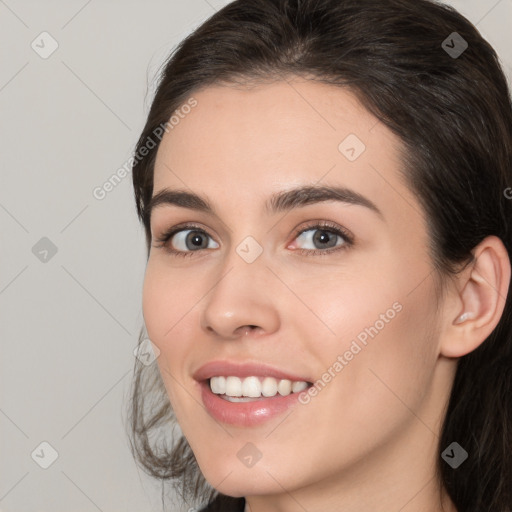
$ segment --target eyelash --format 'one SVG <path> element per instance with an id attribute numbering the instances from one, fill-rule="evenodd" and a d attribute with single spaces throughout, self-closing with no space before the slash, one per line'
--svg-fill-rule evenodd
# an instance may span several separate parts
<path id="1" fill-rule="evenodd" d="M 326 231 L 330 233 L 341 237 L 345 242 L 340 246 L 323 250 L 319 249 L 295 249 L 301 254 L 308 256 L 326 256 L 333 253 L 350 248 L 354 243 L 354 237 L 346 230 L 332 223 L 324 221 L 325 222 L 313 222 L 302 227 L 295 232 L 293 241 L 304 232 L 316 229 Z M 182 231 L 192 230 L 197 231 L 211 238 L 212 238 L 204 229 L 197 225 L 191 224 L 184 224 L 186 225 L 175 226 L 163 233 L 156 241 L 159 245 L 154 245 L 155 248 L 165 248 L 167 252 L 174 256 L 189 257 L 200 251 L 181 251 L 170 248 L 166 244 L 174 235 Z"/>

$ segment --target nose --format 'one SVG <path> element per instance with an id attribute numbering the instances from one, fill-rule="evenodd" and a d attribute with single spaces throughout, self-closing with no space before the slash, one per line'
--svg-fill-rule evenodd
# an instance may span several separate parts
<path id="1" fill-rule="evenodd" d="M 279 329 L 280 321 L 277 306 L 275 289 L 277 280 L 270 270 L 266 268 L 264 261 L 259 259 L 252 263 L 246 263 L 236 254 L 223 269 L 222 275 L 217 277 L 212 289 L 201 303 L 203 308 L 201 312 L 201 326 L 203 330 L 219 339 L 234 340 L 250 333 L 258 336 L 275 332 Z"/>

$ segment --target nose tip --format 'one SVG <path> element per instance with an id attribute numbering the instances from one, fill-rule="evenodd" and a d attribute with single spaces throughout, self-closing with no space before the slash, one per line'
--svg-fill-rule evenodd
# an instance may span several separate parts
<path id="1" fill-rule="evenodd" d="M 274 293 L 269 292 L 270 287 L 274 282 L 273 276 L 267 274 L 264 267 L 254 267 L 244 264 L 237 266 L 237 272 L 226 274 L 219 280 L 201 303 L 200 322 L 201 328 L 211 336 L 226 340 L 247 339 L 249 334 L 253 337 L 259 337 L 264 334 L 269 334 L 276 331 L 280 324 L 279 315 Z M 254 278 L 257 271 L 258 279 Z"/>

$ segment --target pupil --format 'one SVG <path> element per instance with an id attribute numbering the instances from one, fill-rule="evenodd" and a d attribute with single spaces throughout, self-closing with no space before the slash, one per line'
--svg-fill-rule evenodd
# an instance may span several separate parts
<path id="1" fill-rule="evenodd" d="M 314 236 L 314 241 L 324 245 L 324 247 L 327 246 L 332 247 L 334 246 L 336 241 L 334 236 L 331 240 L 330 239 L 330 233 L 327 231 L 317 231 L 317 232 Z M 331 241 L 331 243 L 329 245 L 329 241 Z"/>
<path id="2" fill-rule="evenodd" d="M 200 247 L 204 245 L 202 239 L 202 235 L 197 232 L 191 232 L 188 236 L 188 241 L 192 243 L 195 247 Z"/>

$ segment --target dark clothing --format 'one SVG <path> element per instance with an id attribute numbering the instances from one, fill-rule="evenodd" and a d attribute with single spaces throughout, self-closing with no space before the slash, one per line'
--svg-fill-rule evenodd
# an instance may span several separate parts
<path id="1" fill-rule="evenodd" d="M 199 511 L 202 512 L 244 512 L 245 506 L 245 498 L 235 498 L 222 495 L 218 495 L 211 503 L 204 508 Z"/>

